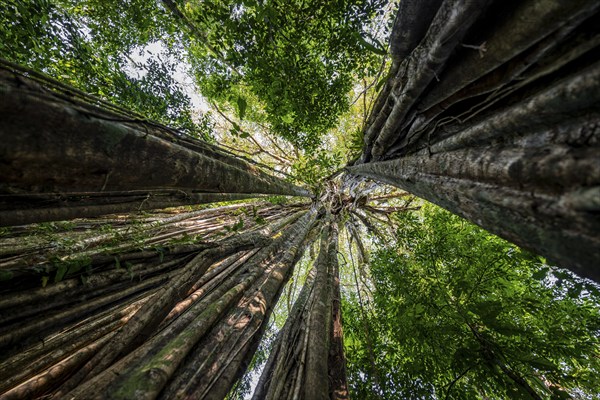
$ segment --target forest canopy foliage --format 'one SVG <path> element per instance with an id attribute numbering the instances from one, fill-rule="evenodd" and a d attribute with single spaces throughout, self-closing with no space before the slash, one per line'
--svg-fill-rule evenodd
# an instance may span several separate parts
<path id="1" fill-rule="evenodd" d="M 5 58 L 48 74 L 88 92 L 93 93 L 154 119 L 206 138 L 210 137 L 209 115 L 193 119 L 189 93 L 182 85 L 182 75 L 193 75 L 196 85 L 208 101 L 234 109 L 239 118 L 269 125 L 270 132 L 305 150 L 314 150 L 320 144 L 320 139 L 349 107 L 348 95 L 355 80 L 375 75 L 385 50 L 371 29 L 373 21 L 385 26 L 382 0 L 322 1 L 274 2 L 241 1 L 165 2 L 133 0 L 116 4 L 103 0 L 72 1 L 68 0 L 10 0 L 2 5 L 1 51 Z M 233 134 L 241 134 L 238 124 L 231 129 Z"/>
<path id="2" fill-rule="evenodd" d="M 376 38 L 370 36 L 369 23 L 386 2 L 379 0 L 352 0 L 348 1 L 295 1 L 277 2 L 241 1 L 237 2 L 217 1 L 187 2 L 182 8 L 188 19 L 203 35 L 203 39 L 212 45 L 219 58 L 209 52 L 203 44 L 196 42 L 192 48 L 194 70 L 203 94 L 216 101 L 234 103 L 241 119 L 246 115 L 248 106 L 263 108 L 261 117 L 271 125 L 272 132 L 307 150 L 316 148 L 323 133 L 334 127 L 340 114 L 349 107 L 347 95 L 354 81 L 376 73 L 380 57 L 368 50 L 375 49 L 380 55 L 386 53 Z M 250 96 L 257 97 L 264 106 L 248 101 Z M 368 40 L 378 43 L 377 49 Z"/>
<path id="3" fill-rule="evenodd" d="M 0 5 L 0 18 L 2 23 L 0 51 L 6 59 L 45 73 L 86 92 L 97 95 L 143 115 L 147 118 L 171 125 L 192 134 L 208 138 L 209 131 L 204 120 L 193 120 L 190 99 L 174 76 L 178 63 L 183 61 L 183 39 L 170 17 L 153 2 L 138 1 L 128 2 L 49 0 L 35 0 L 29 1 L 9 0 Z M 160 43 L 163 52 L 142 62 L 131 60 L 138 52 L 153 43 Z M 130 74 L 132 68 L 140 73 Z"/>
<path id="4" fill-rule="evenodd" d="M 344 174 L 343 167 L 359 157 L 367 118 L 389 63 L 386 44 L 397 4 L 381 0 L 235 0 L 127 0 L 5 0 L 0 6 L 0 56 L 130 110 L 133 122 L 155 121 L 178 130 L 176 134 L 219 144 L 225 153 L 244 158 L 256 167 L 313 190 L 313 199 L 304 201 L 280 196 L 158 211 L 95 219 L 44 223 L 0 230 L 0 281 L 7 283 L 0 295 L 10 292 L 13 279 L 41 298 L 40 289 L 66 287 L 74 293 L 92 280 L 100 300 L 130 283 L 150 292 L 171 278 L 181 284 L 193 253 L 221 262 L 211 266 L 207 278 L 191 275 L 204 285 L 160 288 L 170 294 L 158 314 L 168 319 L 179 312 L 174 305 L 190 291 L 203 300 L 193 308 L 202 318 L 227 295 L 235 306 L 242 292 L 268 288 L 266 298 L 277 302 L 269 321 L 249 318 L 248 331 L 227 338 L 232 344 L 247 339 L 257 351 L 246 374 L 229 393 L 228 399 L 246 398 L 257 383 L 259 373 L 276 347 L 280 331 L 310 341 L 300 315 L 314 314 L 316 292 L 325 292 L 323 259 L 339 261 L 339 300 L 331 287 L 327 298 L 340 302 L 349 391 L 355 399 L 599 398 L 600 384 L 600 290 L 596 284 L 548 264 L 543 258 L 525 251 L 444 210 L 391 187 Z M 198 380 L 186 354 L 177 354 L 187 370 L 168 384 L 171 396 L 182 396 L 187 376 Z M 335 224 L 327 219 L 321 233 L 310 227 L 321 214 L 336 214 Z M 65 298 L 49 300 L 48 309 L 55 304 L 71 319 Z M 254 258 L 257 253 L 271 261 L 268 277 Z M 223 345 L 217 335 L 207 338 L 204 352 Z M 147 357 L 153 364 L 164 349 L 154 345 Z M 232 318 L 245 319 L 247 309 L 233 307 Z M 48 318 L 29 305 L 27 318 Z M 161 321 L 146 316 L 148 325 L 157 329 Z M 146 272 L 144 262 L 154 256 L 151 273 Z M 225 319 L 216 319 L 210 323 L 227 326 Z M 137 374 L 147 366 L 138 359 Z M 173 346 L 167 333 L 160 339 Z M 319 249 L 319 233 L 325 237 Z M 336 237 L 334 247 L 327 237 Z M 129 390 L 126 381 L 119 390 Z"/>
<path id="5" fill-rule="evenodd" d="M 371 258 L 372 297 L 365 312 L 355 295 L 347 297 L 343 310 L 347 322 L 345 336 L 351 385 L 359 398 L 495 398 L 531 398 L 532 391 L 542 397 L 569 398 L 574 392 L 583 398 L 593 398 L 598 392 L 597 378 L 600 366 L 597 355 L 600 329 L 600 293 L 597 287 L 566 272 L 548 267 L 541 258 L 532 255 L 440 208 L 427 205 L 418 213 L 405 213 L 394 215 L 398 225 L 395 244 L 375 251 Z"/>

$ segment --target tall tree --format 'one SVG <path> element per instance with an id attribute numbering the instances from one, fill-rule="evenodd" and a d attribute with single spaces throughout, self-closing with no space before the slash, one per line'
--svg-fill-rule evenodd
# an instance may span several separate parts
<path id="1" fill-rule="evenodd" d="M 2 220 L 4 225 L 107 214 L 118 212 L 212 201 L 243 197 L 217 194 L 260 194 L 309 195 L 308 191 L 273 177 L 211 145 L 135 115 L 112 105 L 83 94 L 42 75 L 35 74 L 35 80 L 24 76 L 25 72 L 4 64 L 0 70 L 3 95 L 0 104 L 3 119 L 0 128 L 0 138 L 12 147 L 0 149 L 0 155 L 4 161 L 1 168 L 0 189 L 4 198 L 5 214 L 11 216 Z M 140 168 L 145 172 L 141 175 L 137 172 Z"/>
<path id="2" fill-rule="evenodd" d="M 336 224 L 330 215 L 330 222 L 324 226 L 322 235 L 319 255 L 291 312 L 277 338 L 253 395 L 253 399 L 347 399 L 348 397 L 342 341 L 342 331 L 340 309 L 339 271 L 337 256 L 338 233 Z"/>
<path id="3" fill-rule="evenodd" d="M 425 205 L 408 194 L 353 174 L 372 177 L 407 189 L 492 228 L 508 238 L 573 266 L 596 278 L 590 263 L 598 256 L 574 253 L 597 244 L 597 164 L 595 159 L 598 74 L 596 24 L 598 5 L 590 1 L 528 0 L 517 5 L 493 0 L 402 0 L 392 33 L 390 71 L 385 77 L 382 38 L 386 29 L 380 1 L 153 1 L 134 0 L 115 5 L 105 0 L 10 0 L 1 6 L 0 51 L 11 60 L 0 60 L 0 160 L 0 398 L 226 398 L 249 365 L 258 366 L 269 346 L 261 342 L 279 298 L 283 294 L 291 314 L 277 316 L 278 333 L 254 398 L 347 398 L 340 300 L 344 296 L 351 388 L 364 397 L 416 396 L 531 397 L 597 394 L 598 310 L 597 287 L 539 264 L 539 260 L 445 213 L 432 214 L 428 205 L 417 217 L 397 216 Z M 213 125 L 205 115 L 192 121 L 191 104 L 178 80 L 190 69 L 216 115 Z M 312 273 L 284 288 L 306 248 L 313 258 L 318 234 L 323 235 Z M 365 148 L 350 176 L 341 169 L 342 158 L 357 156 L 364 127 Z M 351 103 L 353 114 L 333 130 L 337 118 Z M 205 206 L 199 204 L 242 199 L 246 202 Z M 371 107 L 367 98 L 380 88 L 379 97 Z M 210 138 L 229 138 L 217 147 Z M 296 286 L 303 289 L 292 307 Z M 369 254 L 378 245 L 388 250 Z"/>
<path id="4" fill-rule="evenodd" d="M 398 186 L 464 217 L 519 245 L 543 255 L 581 275 L 600 280 L 596 266 L 600 261 L 598 204 L 600 179 L 598 152 L 598 108 L 600 90 L 597 24 L 599 6 L 597 1 L 560 1 L 530 0 L 517 3 L 482 1 L 447 0 L 442 2 L 403 1 L 392 38 L 405 41 L 391 46 L 394 63 L 372 112 L 364 135 L 365 145 L 359 164 L 349 168 L 350 172 Z"/>
<path id="5" fill-rule="evenodd" d="M 209 398 L 223 398 L 234 383 L 246 359 L 252 355 L 270 312 L 295 262 L 302 253 L 303 244 L 317 217 L 317 210 L 299 211 L 287 208 L 272 215 L 261 211 L 260 217 L 276 218 L 265 226 L 258 225 L 243 234 L 234 231 L 225 239 L 200 240 L 177 229 L 161 243 L 150 236 L 137 240 L 133 250 L 117 249 L 114 256 L 108 255 L 106 247 L 98 246 L 95 251 L 86 251 L 79 259 L 49 260 L 44 271 L 39 256 L 28 274 L 23 266 L 12 265 L 14 273 L 2 277 L 2 329 L 0 340 L 3 356 L 2 398 L 32 397 L 52 392 L 57 399 L 66 396 L 82 397 L 129 398 L 133 395 L 154 398 L 167 386 L 163 394 L 173 391 L 172 396 L 181 398 L 180 388 L 177 378 L 190 383 L 187 368 L 196 372 L 201 365 L 208 369 L 201 380 L 211 389 L 203 394 Z M 196 219 L 192 229 L 200 222 L 223 217 L 223 211 L 207 210 L 193 213 L 178 221 Z M 211 342 L 220 341 L 231 336 L 230 356 L 225 352 L 211 353 L 217 360 L 206 363 L 211 355 L 196 354 L 216 347 Z M 32 286 L 32 275 L 53 274 L 52 284 L 46 279 L 43 287 Z M 42 360 L 33 368 L 23 368 L 36 358 Z M 210 230 L 211 224 L 203 224 L 200 234 Z M 251 215 L 239 221 L 256 221 Z M 215 369 L 215 363 L 222 363 L 222 371 Z M 190 390 L 201 390 L 199 385 L 191 385 Z M 217 222 L 217 227 L 223 230 L 223 222 Z M 213 373 L 214 379 L 206 380 Z"/>
<path id="6" fill-rule="evenodd" d="M 370 311 L 365 314 L 356 300 L 344 304 L 346 322 L 352 328 L 347 331 L 347 350 L 352 387 L 355 396 L 361 398 L 520 398 L 529 399 L 594 397 L 600 389 L 596 378 L 600 365 L 598 361 L 600 316 L 598 287 L 563 270 L 552 269 L 533 256 L 437 207 L 427 205 L 418 216 L 410 213 L 398 214 L 397 243 L 373 254 L 371 268 L 374 289 Z M 386 378 L 386 389 L 378 392 L 375 371 Z M 360 323 L 349 322 L 369 317 L 371 332 L 366 332 Z M 376 348 L 377 358 L 369 359 L 370 346 Z"/>

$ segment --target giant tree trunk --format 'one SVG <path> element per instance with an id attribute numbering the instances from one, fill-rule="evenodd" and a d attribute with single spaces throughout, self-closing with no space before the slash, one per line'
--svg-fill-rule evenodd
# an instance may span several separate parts
<path id="1" fill-rule="evenodd" d="M 241 233 L 231 233 L 225 239 L 215 240 L 216 236 L 206 236 L 212 240 L 171 245 L 167 242 L 153 242 L 151 235 L 148 239 L 148 248 L 107 256 L 103 247 L 88 250 L 88 261 L 93 272 L 82 284 L 77 271 L 63 272 L 59 281 L 40 288 L 39 280 L 32 281 L 33 273 L 18 274 L 19 269 L 29 269 L 27 258 L 10 263 L 12 274 L 0 287 L 0 355 L 0 399 L 32 398 L 50 394 L 57 398 L 154 398 L 158 396 L 180 398 L 184 393 L 199 398 L 223 398 L 244 370 L 255 350 L 272 308 L 304 247 L 305 238 L 317 218 L 316 209 L 306 212 L 291 208 L 273 215 L 275 219 L 263 227 L 249 224 L 251 230 Z M 197 218 L 202 215 L 206 221 L 219 214 L 220 228 L 224 230 L 227 206 L 220 211 L 210 210 L 188 213 L 188 219 L 195 219 L 188 229 L 198 225 L 210 232 L 214 226 Z M 185 219 L 172 217 L 179 225 L 169 225 L 179 237 L 186 237 Z M 37 253 L 36 260 L 43 260 L 44 253 Z M 223 348 L 223 339 L 231 342 Z"/>
<path id="2" fill-rule="evenodd" d="M 339 286 L 339 274 L 337 258 L 337 225 L 331 222 L 323 230 L 319 255 L 283 328 L 280 332 L 253 395 L 254 400 L 265 399 L 348 399 L 345 371 L 345 361 L 343 353 L 341 319 L 339 304 L 340 299 Z"/>
<path id="3" fill-rule="evenodd" d="M 154 191 L 96 192 L 57 194 L 28 194 L 12 195 L 0 194 L 0 226 L 11 226 L 51 221 L 71 220 L 77 218 L 86 218 L 112 214 L 126 214 L 132 212 L 146 211 L 186 205 L 192 205 L 239 200 L 258 197 L 261 195 L 238 193 L 188 193 L 181 191 L 163 190 L 152 190 Z"/>
<path id="4" fill-rule="evenodd" d="M 307 191 L 260 171 L 254 166 L 226 154 L 216 147 L 183 135 L 105 104 L 98 105 L 98 101 L 36 74 L 28 76 L 0 61 L 0 142 L 4 144 L 0 148 L 0 226 L 101 215 L 102 214 L 225 200 L 233 194 L 275 194 L 309 196 Z"/>
<path id="5" fill-rule="evenodd" d="M 591 0 L 528 0 L 520 2 L 469 2 L 446 0 L 441 5 L 422 41 L 408 54 L 402 53 L 385 87 L 388 93 L 376 103 L 365 133 L 364 155 L 358 164 L 349 168 L 350 172 L 395 185 L 460 215 L 496 234 L 589 278 L 600 280 L 600 272 L 594 267 L 600 263 L 600 150 L 600 69 L 597 26 L 599 2 Z M 410 2 L 401 9 L 428 14 L 431 3 Z M 394 33 L 392 39 L 407 36 Z M 392 45 L 392 51 L 403 46 Z"/>

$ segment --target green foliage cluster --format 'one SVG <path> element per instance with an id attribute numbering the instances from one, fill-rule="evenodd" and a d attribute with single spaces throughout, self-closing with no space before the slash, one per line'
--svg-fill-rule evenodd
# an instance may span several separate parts
<path id="1" fill-rule="evenodd" d="M 185 52 L 182 46 L 184 40 L 178 32 L 178 27 L 169 14 L 154 2 L 131 0 L 120 2 L 104 0 L 5 0 L 0 6 L 0 51 L 2 57 L 16 63 L 48 74 L 54 78 L 141 114 L 145 117 L 180 129 L 194 136 L 208 138 L 211 127 L 207 116 L 197 124 L 192 119 L 191 101 L 173 75 Z M 161 54 L 149 54 L 145 62 L 134 62 L 132 56 L 153 44 L 161 50 Z"/>
<path id="2" fill-rule="evenodd" d="M 192 49 L 194 69 L 204 95 L 220 103 L 231 103 L 243 118 L 251 96 L 258 98 L 264 108 L 263 119 L 270 124 L 274 132 L 300 147 L 309 150 L 318 147 L 320 136 L 334 126 L 340 114 L 348 108 L 347 95 L 356 76 L 366 70 L 375 73 L 375 66 L 382 53 L 380 44 L 368 34 L 367 25 L 386 3 L 380 0 L 306 1 L 209 0 L 186 2 L 179 7 L 218 54 L 217 56 L 201 43 L 197 43 Z"/>
<path id="3" fill-rule="evenodd" d="M 307 185 L 314 193 L 319 193 L 322 186 L 328 176 L 334 173 L 342 167 L 344 162 L 341 154 L 337 152 L 332 152 L 321 148 L 305 155 L 300 155 L 293 163 L 292 168 L 296 176 L 302 180 L 296 183 Z"/>
<path id="4" fill-rule="evenodd" d="M 502 398 L 512 399 L 545 398 L 597 398 L 600 392 L 600 293 L 594 284 L 579 279 L 567 272 L 546 266 L 543 261 L 459 218 L 434 206 L 424 206 L 422 213 L 403 213 L 395 217 L 400 227 L 394 244 L 374 254 L 371 269 L 375 288 L 368 312 L 368 321 L 361 321 L 364 312 L 356 300 L 349 296 L 343 304 L 349 376 L 354 397 L 363 399 Z"/>

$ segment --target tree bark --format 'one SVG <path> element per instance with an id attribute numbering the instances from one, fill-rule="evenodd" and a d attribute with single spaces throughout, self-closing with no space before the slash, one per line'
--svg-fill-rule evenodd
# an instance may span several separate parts
<path id="1" fill-rule="evenodd" d="M 74 396 L 113 398 L 116 391 L 129 398 L 130 382 L 113 382 L 112 372 L 126 368 L 131 378 L 139 375 L 147 397 L 154 398 L 160 391 L 155 378 L 142 372 L 153 360 L 160 363 L 160 354 L 180 354 L 180 363 L 190 351 L 199 352 L 205 345 L 212 350 L 212 344 L 197 345 L 198 340 L 210 341 L 211 328 L 221 324 L 236 304 L 241 315 L 254 308 L 256 296 L 262 293 L 268 307 L 260 319 L 258 313 L 252 323 L 262 327 L 295 261 L 301 253 L 303 240 L 318 214 L 314 210 L 307 214 L 303 207 L 268 207 L 243 214 L 243 204 L 214 210 L 195 211 L 169 217 L 150 218 L 138 225 L 139 229 L 157 230 L 161 235 L 149 234 L 144 240 L 146 248 L 138 242 L 132 252 L 107 256 L 104 247 L 87 248 L 95 244 L 100 246 L 110 235 L 91 236 L 82 252 L 87 255 L 94 272 L 83 285 L 77 276 L 65 275 L 63 281 L 41 288 L 37 282 L 15 276 L 0 284 L 0 344 L 2 356 L 0 363 L 0 399 L 53 394 L 55 398 Z M 217 225 L 222 231 L 229 221 L 237 221 L 244 215 L 246 232 L 231 231 L 220 241 L 208 235 L 209 241 L 175 246 L 158 252 L 152 249 L 158 237 L 177 239 L 193 228 L 199 233 L 213 231 Z M 228 380 L 215 375 L 214 385 L 228 391 L 254 350 L 246 345 L 240 353 L 245 357 Z M 38 262 L 56 256 L 56 251 L 42 246 L 36 256 Z M 263 331 L 248 329 L 249 343 L 256 343 Z M 124 225 L 124 231 L 114 233 L 125 243 L 131 226 Z M 266 225 L 252 223 L 253 215 L 262 217 Z M 62 233 L 64 237 L 82 234 L 76 229 Z M 13 272 L 30 266 L 14 264 Z M 88 382 L 102 376 L 99 385 Z M 93 225 L 93 221 L 80 221 L 85 226 Z M 234 364 L 226 363 L 223 368 L 230 368 Z M 76 259 L 78 254 L 68 255 Z"/>
<path id="2" fill-rule="evenodd" d="M 579 274 L 598 281 L 600 274 L 594 266 L 600 262 L 600 254 L 594 250 L 600 247 L 600 220 L 598 216 L 600 192 L 600 160 L 598 156 L 600 135 L 591 128 L 600 122 L 599 114 L 591 110 L 600 100 L 600 64 L 596 64 L 548 88 L 525 102 L 506 109 L 502 113 L 476 123 L 434 144 L 430 148 L 393 160 L 349 167 L 350 172 L 392 184 L 439 205 L 476 223 L 480 226 Z M 567 116 L 582 109 L 588 111 L 574 120 L 560 121 Z M 547 122 L 558 124 L 548 129 Z"/>
<path id="3" fill-rule="evenodd" d="M 261 195 L 233 193 L 200 193 L 151 191 L 138 194 L 120 194 L 114 195 L 108 192 L 99 192 L 82 194 L 29 196 L 25 195 L 0 195 L 0 226 L 10 226 L 53 221 L 61 221 L 79 218 L 87 218 L 110 214 L 120 214 L 182 206 L 239 200 L 250 198 L 260 197 Z"/>
<path id="4" fill-rule="evenodd" d="M 346 360 L 344 355 L 343 336 L 343 327 L 341 309 L 340 274 L 337 256 L 337 249 L 338 235 L 334 229 L 331 240 L 336 246 L 329 258 L 331 266 L 332 294 L 331 326 L 330 330 L 329 347 L 328 372 L 329 378 L 329 398 L 333 400 L 345 400 L 349 399 L 349 395 L 346 374 Z"/>
<path id="5" fill-rule="evenodd" d="M 511 241 L 583 276 L 600 281 L 600 273 L 595 267 L 600 261 L 600 216 L 600 130 L 600 65 L 598 48 L 600 41 L 596 27 L 600 3 L 590 0 L 527 0 L 520 3 L 443 1 L 423 40 L 392 72 L 385 86 L 390 88 L 385 106 L 374 109 L 365 132 L 364 154 L 357 164 L 348 168 L 351 173 L 394 185 L 441 206 Z M 481 7 L 476 13 L 467 12 L 470 7 Z M 396 32 L 391 38 L 403 37 L 403 32 Z M 400 11 L 410 8 L 408 2 Z M 399 15 L 397 21 L 408 17 Z"/>
<path id="6" fill-rule="evenodd" d="M 165 325 L 148 340 L 123 358 L 84 382 L 68 393 L 59 392 L 56 397 L 115 398 L 156 398 L 160 395 L 164 398 L 191 396 L 199 398 L 222 398 L 229 390 L 251 357 L 271 309 L 301 250 L 303 241 L 316 218 L 316 211 L 311 211 L 277 235 L 277 239 L 229 274 L 224 276 L 217 274 L 213 279 L 221 277 L 221 281 L 197 300 L 175 319 Z"/>
<path id="7" fill-rule="evenodd" d="M 220 152 L 204 143 L 187 138 L 180 138 L 144 121 L 126 119 L 121 115 L 57 94 L 49 84 L 43 87 L 26 77 L 1 68 L 0 73 L 0 89 L 3 93 L 0 102 L 0 141 L 9 144 L 0 148 L 0 193 L 25 196 L 39 194 L 68 197 L 69 193 L 88 192 L 98 193 L 116 191 L 146 191 L 149 197 L 156 190 L 180 191 L 187 194 L 196 192 L 254 194 L 258 193 L 309 196 L 309 191 L 268 175 L 249 165 L 227 156 L 216 156 Z M 66 216 L 82 216 L 104 212 L 100 207 L 92 208 L 88 207 L 72 208 Z M 46 210 L 38 216 L 44 220 L 62 217 L 59 211 Z M 175 195 L 155 206 L 181 205 L 182 201 Z M 129 203 L 131 211 L 139 209 L 141 203 L 133 201 Z M 8 223 L 21 223 L 16 213 Z M 24 222 L 30 222 L 35 217 L 32 213 Z M 116 211 L 105 205 L 107 213 Z"/>
<path id="8" fill-rule="evenodd" d="M 400 126 L 408 112 L 414 105 L 430 82 L 439 74 L 455 47 L 462 39 L 468 30 L 488 4 L 490 0 L 446 0 L 441 5 L 422 41 L 398 67 L 398 77 L 393 77 L 394 81 L 389 83 L 392 88 L 389 96 L 391 107 L 385 109 L 378 115 L 373 124 L 367 128 L 365 135 L 365 160 L 373 159 L 378 160 L 384 155 L 389 144 L 393 142 L 396 131 Z"/>
<path id="9" fill-rule="evenodd" d="M 343 351 L 341 319 L 339 304 L 339 273 L 337 259 L 337 225 L 329 219 L 323 229 L 319 255 L 283 328 L 278 335 L 274 346 L 253 395 L 253 399 L 343 399 L 348 398 Z"/>

